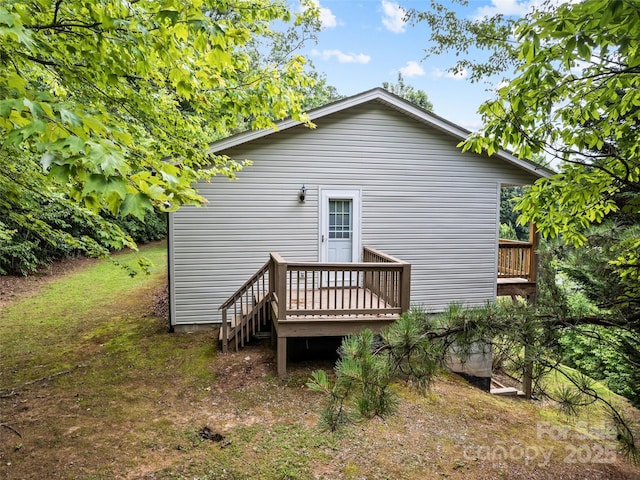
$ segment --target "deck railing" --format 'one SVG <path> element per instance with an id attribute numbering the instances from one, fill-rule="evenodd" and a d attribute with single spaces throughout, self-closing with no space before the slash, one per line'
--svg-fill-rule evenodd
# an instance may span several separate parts
<path id="1" fill-rule="evenodd" d="M 408 310 L 409 306 L 410 286 L 410 265 L 394 257 L 372 248 L 365 246 L 363 249 L 363 262 L 366 264 L 370 263 L 385 264 L 396 264 L 396 269 L 384 268 L 369 271 L 364 274 L 364 278 L 363 287 L 390 305 L 398 306 L 402 306 L 404 300 L 405 306 L 404 311 Z M 402 292 L 403 285 L 406 286 L 406 291 Z M 406 278 L 402 277 L 406 274 Z"/>
<path id="2" fill-rule="evenodd" d="M 288 316 L 303 317 L 321 316 L 370 315 L 398 314 L 409 309 L 410 281 L 410 265 L 395 258 L 368 247 L 363 248 L 363 263 L 335 263 L 289 262 L 276 253 L 271 253 L 271 280 L 275 311 L 278 321 L 285 321 Z"/>
<path id="3" fill-rule="evenodd" d="M 310 319 L 330 316 L 379 315 L 399 314 L 409 309 L 410 295 L 410 264 L 368 247 L 363 248 L 363 263 L 335 263 L 289 262 L 277 253 L 271 253 L 271 259 L 220 306 L 222 316 L 221 335 L 222 349 L 226 353 L 230 339 L 234 341 L 236 350 L 254 333 L 259 321 L 266 322 L 270 309 L 272 321 L 279 322 L 292 317 Z"/>
<path id="4" fill-rule="evenodd" d="M 498 262 L 498 278 L 523 278 L 529 281 L 535 281 L 534 275 L 536 258 L 532 243 L 512 240 L 499 239 Z"/>

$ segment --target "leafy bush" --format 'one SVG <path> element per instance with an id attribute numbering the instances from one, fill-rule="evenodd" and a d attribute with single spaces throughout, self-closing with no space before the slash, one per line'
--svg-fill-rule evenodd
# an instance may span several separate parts
<path id="1" fill-rule="evenodd" d="M 127 238 L 136 242 L 143 243 L 163 238 L 166 234 L 166 217 L 164 213 L 148 212 L 143 221 L 133 218 L 120 219 L 104 217 L 74 204 L 64 197 L 59 197 L 56 202 L 40 203 L 38 208 L 33 208 L 33 203 L 38 201 L 34 198 L 24 198 L 24 209 L 9 208 L 8 204 L 0 202 L 0 216 L 3 220 L 0 224 L 0 275 L 19 274 L 26 275 L 41 266 L 56 260 L 82 254 L 90 256 L 106 256 L 110 251 L 119 250 L 130 244 L 115 239 Z"/>
<path id="2" fill-rule="evenodd" d="M 579 326 L 564 333 L 560 340 L 563 350 L 563 363 L 595 379 L 603 381 L 611 390 L 629 399 L 636 407 L 640 407 L 640 372 L 630 357 L 637 346 L 637 340 L 627 331 L 618 328 L 593 326 Z"/>
<path id="3" fill-rule="evenodd" d="M 167 214 L 162 212 L 153 211 L 147 212 L 143 222 L 136 217 L 130 216 L 124 219 L 113 219 L 113 222 L 118 225 L 137 243 L 146 243 L 162 239 L 167 235 Z"/>
<path id="4" fill-rule="evenodd" d="M 549 302 L 544 297 L 546 289 L 538 297 L 546 303 L 554 303 L 558 314 L 557 306 L 564 304 L 565 311 L 559 314 L 568 319 L 567 324 L 573 326 L 566 329 L 560 339 L 563 362 L 581 372 L 606 383 L 611 390 L 630 399 L 635 406 L 640 406 L 640 349 L 637 293 L 640 289 L 635 276 L 621 271 L 616 263 L 620 261 L 621 253 L 619 245 L 635 241 L 640 235 L 640 226 L 635 224 L 635 218 L 621 214 L 616 222 L 611 221 L 584 231 L 587 242 L 579 249 L 556 242 L 549 245 L 558 271 L 554 278 L 563 278 L 561 287 L 564 298 Z M 546 281 L 545 286 L 552 284 Z"/>
<path id="5" fill-rule="evenodd" d="M 18 238 L 12 237 L 10 241 L 4 241 L 0 242 L 0 274 L 4 275 L 15 273 L 25 274 L 36 269 L 41 263 L 36 255 L 38 248 L 37 244 L 24 238 Z"/>
<path id="6" fill-rule="evenodd" d="M 523 241 L 527 241 L 529 236 L 529 224 L 522 225 L 518 221 L 518 212 L 514 211 L 514 206 L 523 193 L 523 187 L 513 187 L 505 187 L 501 188 L 500 199 L 500 238 L 510 239 Z"/>
<path id="7" fill-rule="evenodd" d="M 499 239 L 519 240 L 515 229 L 512 224 L 500 223 L 499 228 Z"/>

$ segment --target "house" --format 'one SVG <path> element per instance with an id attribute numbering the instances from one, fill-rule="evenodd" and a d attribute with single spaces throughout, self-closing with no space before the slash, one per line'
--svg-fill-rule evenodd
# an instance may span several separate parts
<path id="1" fill-rule="evenodd" d="M 490 157 L 462 151 L 456 146 L 469 132 L 378 87 L 309 112 L 315 130 L 290 119 L 278 123 L 277 130 L 248 131 L 211 144 L 211 152 L 254 162 L 230 182 L 224 177 L 199 185 L 199 191 L 209 202 L 203 207 L 185 207 L 169 216 L 170 323 L 173 330 L 190 330 L 222 323 L 223 348 L 230 341 L 241 342 L 269 316 L 273 317 L 278 339 L 279 374 L 286 370 L 286 338 L 300 336 L 343 335 L 367 326 L 377 328 L 393 320 L 411 304 L 422 305 L 430 311 L 440 311 L 453 301 L 473 306 L 495 299 L 498 294 L 536 291 L 531 244 L 498 242 L 500 186 L 530 184 L 550 171 L 501 151 Z"/>

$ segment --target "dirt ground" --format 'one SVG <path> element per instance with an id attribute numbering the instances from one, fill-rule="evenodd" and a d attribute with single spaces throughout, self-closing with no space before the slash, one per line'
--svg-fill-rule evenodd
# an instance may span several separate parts
<path id="1" fill-rule="evenodd" d="M 216 381 L 209 386 L 205 395 L 183 396 L 171 392 L 182 385 L 163 382 L 163 394 L 148 393 L 149 408 L 140 413 L 142 420 L 129 419 L 119 424 L 107 424 L 90 412 L 93 402 L 82 389 L 65 392 L 49 388 L 51 382 L 43 382 L 23 390 L 16 396 L 2 399 L 2 406 L 16 432 L 0 430 L 0 479 L 81 479 L 268 478 L 363 479 L 407 478 L 496 479 L 504 478 L 529 479 L 631 480 L 640 478 L 640 471 L 611 450 L 602 451 L 589 441 L 548 443 L 541 447 L 533 434 L 523 437 L 516 432 L 536 428 L 531 412 L 518 413 L 517 399 L 507 403 L 510 412 L 484 406 L 477 399 L 478 391 L 456 378 L 439 378 L 433 386 L 427 402 L 404 397 L 397 414 L 387 420 L 375 419 L 339 436 L 314 463 L 312 471 L 299 475 L 223 473 L 224 467 L 210 467 L 210 460 L 231 445 L 246 463 L 271 462 L 275 452 L 265 453 L 259 444 L 244 441 L 240 432 L 255 431 L 256 438 L 272 437 L 267 443 L 276 442 L 274 448 L 293 448 L 278 433 L 294 424 L 311 432 L 317 432 L 319 399 L 308 392 L 300 380 L 317 367 L 329 367 L 326 363 L 296 365 L 292 368 L 295 379 L 286 384 L 274 379 L 275 357 L 265 342 L 219 357 L 215 370 Z M 548 466 L 539 453 L 544 448 L 555 450 Z M 584 450 L 595 463 L 581 461 L 574 453 Z M 167 427 L 184 435 L 167 437 L 164 431 Z M 512 459 L 498 451 L 504 447 L 514 455 Z M 461 400 L 469 403 L 465 412 L 459 410 Z M 316 455 L 303 447 L 298 455 Z M 194 434 L 204 441 L 196 446 Z M 530 460 L 524 457 L 526 451 L 533 454 Z M 155 434 L 156 426 L 164 432 Z"/>

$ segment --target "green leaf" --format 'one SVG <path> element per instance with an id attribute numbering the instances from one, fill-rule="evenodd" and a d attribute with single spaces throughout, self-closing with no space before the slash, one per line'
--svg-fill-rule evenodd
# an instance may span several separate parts
<path id="1" fill-rule="evenodd" d="M 587 61 L 591 59 L 591 50 L 587 44 L 583 42 L 577 43 L 578 47 L 578 51 L 579 55 L 583 60 Z"/>
<path id="2" fill-rule="evenodd" d="M 0 8 L 0 23 L 6 25 L 10 27 L 13 27 L 19 19 L 15 14 L 10 13 L 5 9 L 1 7 Z"/>
<path id="3" fill-rule="evenodd" d="M 11 115 L 12 111 L 17 110 L 15 111 L 20 111 L 22 107 L 22 103 L 23 103 L 21 99 L 5 99 L 0 101 L 0 117 L 7 118 Z"/>
<path id="4" fill-rule="evenodd" d="M 85 130 L 100 136 L 106 134 L 107 130 L 106 126 L 99 120 L 96 117 L 89 115 L 82 117 L 82 123 L 85 128 Z"/>
<path id="5" fill-rule="evenodd" d="M 82 119 L 76 113 L 65 108 L 60 108 L 59 112 L 60 116 L 62 122 L 67 124 L 73 127 L 82 125 Z"/>
<path id="6" fill-rule="evenodd" d="M 16 131 L 22 138 L 22 140 L 26 140 L 35 135 L 39 135 L 45 132 L 46 127 L 46 123 L 37 119 L 35 119 L 30 122 L 24 127 Z"/>
<path id="7" fill-rule="evenodd" d="M 121 204 L 119 214 L 121 217 L 125 217 L 129 215 L 133 215 L 140 220 L 144 220 L 145 213 L 148 211 L 152 211 L 152 206 L 147 196 L 137 193 L 129 193 Z"/>

